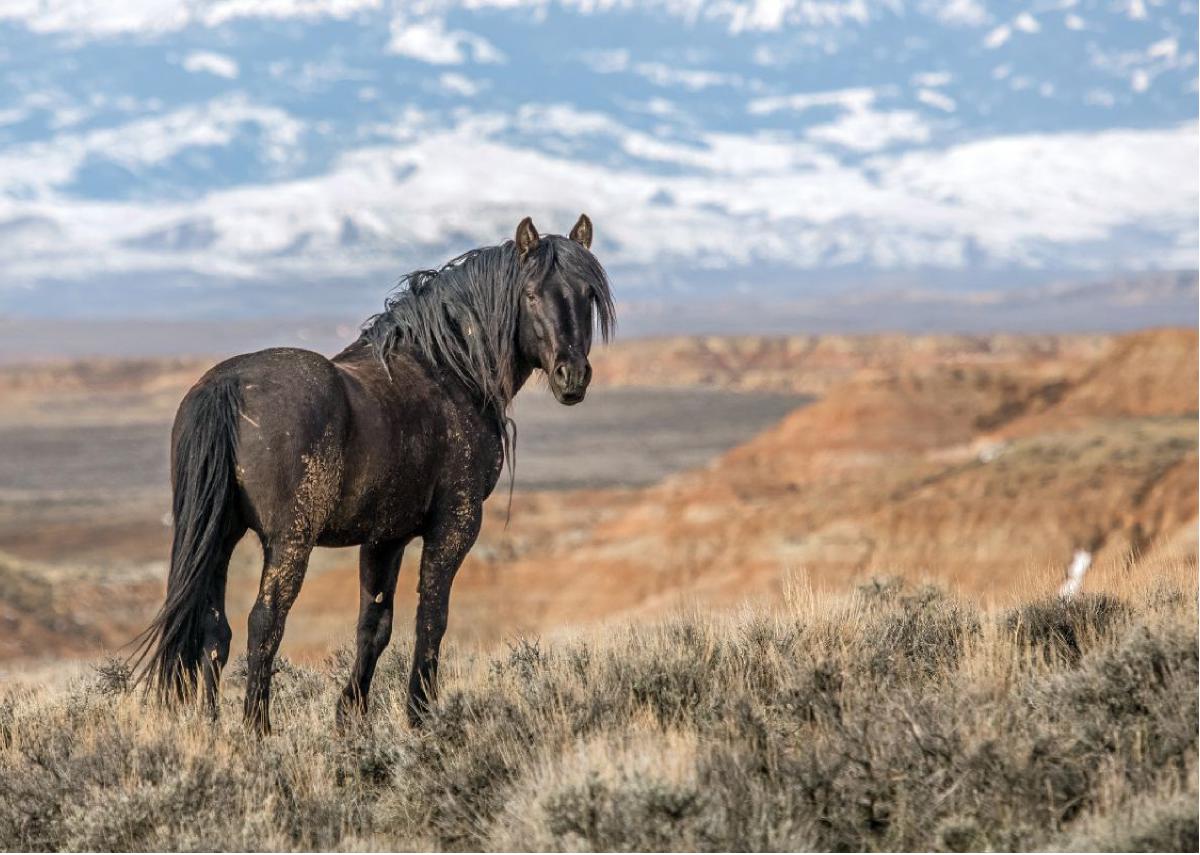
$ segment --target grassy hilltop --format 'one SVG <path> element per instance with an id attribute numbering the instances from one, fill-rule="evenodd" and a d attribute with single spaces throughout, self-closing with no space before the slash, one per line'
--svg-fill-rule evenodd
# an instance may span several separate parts
<path id="1" fill-rule="evenodd" d="M 427 732 L 411 732 L 402 721 L 407 639 L 397 639 L 383 661 L 369 725 L 344 736 L 331 733 L 334 701 L 348 664 L 342 653 L 317 670 L 284 665 L 277 679 L 277 734 L 260 743 L 241 732 L 238 669 L 231 669 L 220 723 L 212 727 L 194 711 L 168 715 L 126 691 L 122 669 L 102 666 L 47 689 L 40 678 L 6 687 L 0 697 L 0 849 L 815 849 L 822 850 L 1137 849 L 1195 851 L 1197 843 L 1197 622 L 1195 564 L 1182 561 L 1147 578 L 1124 578 L 1107 593 L 986 611 L 934 588 L 879 581 L 846 595 L 816 594 L 801 586 L 772 611 L 747 609 L 732 617 L 681 615 L 654 624 L 622 625 L 475 654 L 451 648 L 444 667 L 443 697 Z"/>

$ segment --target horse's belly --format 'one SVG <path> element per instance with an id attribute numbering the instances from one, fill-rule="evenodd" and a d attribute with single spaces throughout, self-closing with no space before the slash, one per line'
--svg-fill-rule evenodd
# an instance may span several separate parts
<path id="1" fill-rule="evenodd" d="M 340 547 L 397 540 L 406 540 L 416 536 L 420 532 L 424 518 L 424 512 L 418 513 L 408 506 L 395 510 L 381 508 L 376 512 L 368 512 L 329 520 L 317 539 L 317 546 Z"/>
<path id="2" fill-rule="evenodd" d="M 352 469 L 346 473 L 340 497 L 318 538 L 320 546 L 345 546 L 410 538 L 418 534 L 425 520 L 432 498 L 435 476 L 425 460 L 408 459 L 395 466 L 381 466 L 373 471 L 356 472 Z"/>

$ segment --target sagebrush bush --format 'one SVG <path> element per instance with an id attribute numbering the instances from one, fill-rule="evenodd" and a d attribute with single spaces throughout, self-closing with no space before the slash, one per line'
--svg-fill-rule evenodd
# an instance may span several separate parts
<path id="1" fill-rule="evenodd" d="M 1009 612 L 1005 623 L 1017 643 L 1033 650 L 1050 660 L 1061 658 L 1072 663 L 1077 662 L 1087 645 L 1103 637 L 1129 617 L 1130 611 L 1127 605 L 1110 596 L 1084 594 L 1069 598 L 1055 598 L 1029 604 Z"/>
<path id="2" fill-rule="evenodd" d="M 343 651 L 319 669 L 283 663 L 278 674 L 276 734 L 261 741 L 244 734 L 239 719 L 241 679 L 231 667 L 219 722 L 212 724 L 197 710 L 163 711 L 128 691 L 126 676 L 109 664 L 61 691 L 9 686 L 0 697 L 0 847 L 7 849 L 213 849 L 856 850 L 1189 849 L 1197 844 L 1197 638 L 1195 596 L 1097 597 L 1038 603 L 1000 614 L 987 614 L 935 588 L 912 588 L 893 581 L 867 585 L 854 594 L 730 618 L 687 616 L 652 625 L 630 625 L 562 641 L 518 640 L 489 656 L 448 650 L 441 699 L 422 732 L 404 725 L 407 661 L 403 639 L 381 660 L 369 720 L 341 735 L 333 731 L 333 709 L 348 661 Z"/>

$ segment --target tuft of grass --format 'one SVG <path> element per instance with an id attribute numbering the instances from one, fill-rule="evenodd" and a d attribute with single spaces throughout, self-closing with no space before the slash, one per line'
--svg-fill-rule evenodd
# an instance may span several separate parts
<path id="1" fill-rule="evenodd" d="M 123 695 L 129 693 L 133 687 L 135 682 L 133 669 L 127 661 L 110 656 L 93 666 L 96 690 L 105 695 Z"/>
<path id="2" fill-rule="evenodd" d="M 1123 602 L 1108 594 L 1085 594 L 1067 598 L 1056 597 L 1028 604 L 1011 610 L 1006 616 L 1006 625 L 1017 644 L 1035 651 L 1047 659 L 1063 659 L 1070 663 L 1078 662 L 1085 648 L 1090 644 L 1106 635 L 1130 617 L 1130 610 Z"/>
<path id="3" fill-rule="evenodd" d="M 1197 842 L 1197 614 L 1195 589 L 1031 603 L 1009 611 L 989 613 L 934 587 L 910 587 L 894 580 L 869 584 L 850 594 L 801 597 L 773 611 L 745 610 L 736 616 L 684 615 L 654 624 L 619 625 L 569 637 L 516 641 L 490 654 L 450 649 L 445 656 L 443 695 L 421 732 L 405 725 L 406 643 L 402 638 L 380 663 L 369 721 L 341 736 L 333 730 L 333 711 L 350 655 L 342 650 L 317 669 L 283 662 L 276 675 L 276 734 L 261 741 L 244 734 L 238 718 L 243 681 L 231 667 L 217 724 L 197 708 L 168 712 L 125 690 L 127 676 L 107 664 L 60 690 L 11 684 L 0 691 L 0 848 L 12 850 L 257 850 L 261 849 L 666 850 L 1195 850 Z"/>

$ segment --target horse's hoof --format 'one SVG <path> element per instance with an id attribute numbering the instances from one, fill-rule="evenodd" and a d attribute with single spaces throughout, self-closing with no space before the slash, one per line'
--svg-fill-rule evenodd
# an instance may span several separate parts
<path id="1" fill-rule="evenodd" d="M 338 732 L 344 734 L 362 727 L 366 720 L 366 712 L 365 705 L 356 702 L 343 696 L 337 703 L 335 711 L 335 724 Z"/>
<path id="2" fill-rule="evenodd" d="M 265 716 L 247 716 L 244 720 L 244 725 L 247 732 L 261 739 L 271 735 L 272 729 L 269 718 Z"/>
<path id="3" fill-rule="evenodd" d="M 407 709 L 407 717 L 410 728 L 416 730 L 423 730 L 426 728 L 429 711 L 429 707 L 423 704 L 419 706 L 415 706 L 410 704 Z"/>

